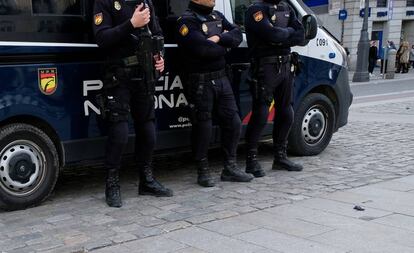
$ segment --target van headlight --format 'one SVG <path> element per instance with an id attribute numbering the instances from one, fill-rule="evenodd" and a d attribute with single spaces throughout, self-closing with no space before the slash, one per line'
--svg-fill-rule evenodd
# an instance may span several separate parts
<path id="1" fill-rule="evenodd" d="M 348 67 L 347 55 L 345 50 L 343 46 L 338 43 L 337 41 L 333 40 L 333 43 L 337 49 L 340 53 L 341 55 L 343 60 L 342 65 L 343 66 L 346 68 Z"/>

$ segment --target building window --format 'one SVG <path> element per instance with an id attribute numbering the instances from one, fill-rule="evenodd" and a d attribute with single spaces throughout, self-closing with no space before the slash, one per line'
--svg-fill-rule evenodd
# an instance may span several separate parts
<path id="1" fill-rule="evenodd" d="M 377 0 L 377 7 L 387 7 L 387 0 Z"/>
<path id="2" fill-rule="evenodd" d="M 414 0 L 407 0 L 406 6 L 409 7 L 413 7 L 414 5 Z"/>

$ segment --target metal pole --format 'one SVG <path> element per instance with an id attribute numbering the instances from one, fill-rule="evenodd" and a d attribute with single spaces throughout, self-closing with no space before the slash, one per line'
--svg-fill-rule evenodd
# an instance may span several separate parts
<path id="1" fill-rule="evenodd" d="M 369 0 L 365 0 L 364 16 L 360 39 L 358 45 L 356 70 L 353 77 L 353 82 L 365 82 L 369 81 L 368 65 L 369 55 L 369 50 L 370 44 L 369 46 L 368 27 L 369 2 Z"/>

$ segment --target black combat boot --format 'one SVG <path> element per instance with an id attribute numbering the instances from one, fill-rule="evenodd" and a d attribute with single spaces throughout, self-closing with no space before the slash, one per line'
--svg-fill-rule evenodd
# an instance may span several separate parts
<path id="1" fill-rule="evenodd" d="M 198 175 L 197 182 L 200 186 L 207 187 L 214 187 L 215 185 L 214 181 L 212 177 L 209 168 L 208 161 L 207 159 L 203 159 L 200 161 L 198 161 Z"/>
<path id="2" fill-rule="evenodd" d="M 108 169 L 107 173 L 106 184 L 105 194 L 107 206 L 119 208 L 123 205 L 122 204 L 121 195 L 119 181 L 119 169 L 115 168 L 110 168 L 112 169 Z"/>
<path id="3" fill-rule="evenodd" d="M 149 165 L 144 165 L 140 167 L 140 174 L 139 191 L 139 195 L 149 195 L 159 197 L 169 197 L 173 196 L 173 191 L 165 187 L 154 178 L 152 171 L 152 167 Z"/>
<path id="4" fill-rule="evenodd" d="M 287 143 L 283 143 L 285 144 L 275 144 L 274 147 L 274 152 L 275 152 L 273 164 L 272 169 L 275 170 L 299 171 L 301 171 L 304 169 L 301 165 L 294 163 L 288 159 L 287 154 Z"/>
<path id="5" fill-rule="evenodd" d="M 247 152 L 246 163 L 246 173 L 248 173 L 252 174 L 255 178 L 263 177 L 266 175 L 264 170 L 261 167 L 257 159 L 257 151 L 253 151 L 253 150 Z"/>
<path id="6" fill-rule="evenodd" d="M 224 167 L 221 174 L 221 179 L 222 181 L 239 182 L 250 182 L 254 177 L 250 174 L 248 174 L 242 171 L 242 170 L 238 168 L 236 163 L 234 160 L 230 160 L 225 162 Z"/>

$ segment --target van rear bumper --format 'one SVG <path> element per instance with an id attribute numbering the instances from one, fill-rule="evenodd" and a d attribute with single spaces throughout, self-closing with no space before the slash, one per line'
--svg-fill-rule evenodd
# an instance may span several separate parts
<path id="1" fill-rule="evenodd" d="M 353 99 L 353 94 L 352 94 L 349 82 L 349 78 L 348 69 L 344 67 L 340 70 L 335 86 L 334 84 L 334 89 L 338 99 L 338 111 L 335 130 L 336 131 L 341 127 L 345 126 L 346 125 L 348 121 L 349 109 L 352 103 Z"/>

